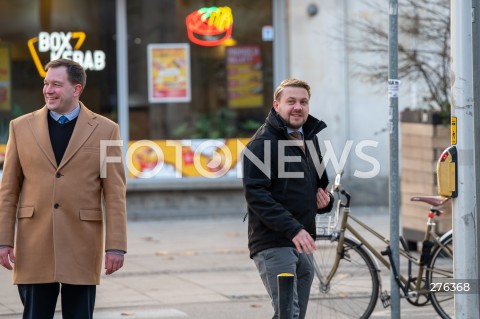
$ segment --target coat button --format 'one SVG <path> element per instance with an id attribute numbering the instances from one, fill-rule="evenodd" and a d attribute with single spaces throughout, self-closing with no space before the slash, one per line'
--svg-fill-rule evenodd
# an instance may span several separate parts
<path id="1" fill-rule="evenodd" d="M 57 203 L 55 203 L 54 206 L 55 209 L 57 209 L 61 206 Z"/>
<path id="2" fill-rule="evenodd" d="M 59 178 L 63 175 L 59 172 L 58 172 L 55 174 L 56 178 Z"/>

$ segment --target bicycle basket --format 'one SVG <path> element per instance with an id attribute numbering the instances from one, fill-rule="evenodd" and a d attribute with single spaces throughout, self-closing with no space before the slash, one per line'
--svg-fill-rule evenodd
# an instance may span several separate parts
<path id="1" fill-rule="evenodd" d="M 339 222 L 339 214 L 341 209 L 340 205 L 340 201 L 337 201 L 337 205 L 336 209 L 331 211 L 331 212 L 323 214 L 317 214 L 316 217 L 316 232 L 317 236 L 324 235 L 331 235 L 334 230 L 336 230 Z"/>

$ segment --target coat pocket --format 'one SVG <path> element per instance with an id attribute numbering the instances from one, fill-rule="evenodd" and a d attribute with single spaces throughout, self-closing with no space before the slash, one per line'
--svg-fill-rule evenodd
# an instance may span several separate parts
<path id="1" fill-rule="evenodd" d="M 82 151 L 90 153 L 100 153 L 100 148 L 98 147 L 90 147 L 84 146 L 86 147 L 82 147 Z"/>
<path id="2" fill-rule="evenodd" d="M 79 213 L 80 220 L 87 221 L 100 221 L 103 219 L 102 212 L 101 210 L 80 210 Z"/>
<path id="3" fill-rule="evenodd" d="M 33 207 L 20 207 L 18 210 L 18 215 L 17 215 L 19 219 L 24 218 L 29 218 L 33 217 L 34 212 L 35 208 Z"/>

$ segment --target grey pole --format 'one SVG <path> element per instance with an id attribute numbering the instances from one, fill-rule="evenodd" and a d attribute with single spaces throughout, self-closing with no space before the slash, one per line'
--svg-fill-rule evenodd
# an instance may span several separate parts
<path id="1" fill-rule="evenodd" d="M 456 143 L 453 136 L 455 136 L 458 155 L 457 173 L 458 179 L 458 197 L 453 199 L 453 219 L 454 273 L 455 283 L 462 286 L 468 282 L 472 290 L 467 293 L 454 295 L 455 303 L 455 318 L 479 318 L 479 300 L 473 289 L 477 290 L 478 281 L 477 250 L 475 246 L 477 236 L 476 232 L 477 226 L 475 200 L 474 195 L 476 191 L 474 180 L 474 148 L 473 125 L 474 119 L 473 70 L 472 21 L 472 1 L 451 0 L 451 109 L 452 117 L 456 117 L 456 134 L 452 134 L 452 144 Z"/>
<path id="2" fill-rule="evenodd" d="M 478 118 L 478 114 L 480 114 L 480 76 L 479 72 L 473 72 L 474 98 L 474 113 L 476 116 L 473 117 L 474 121 L 474 154 L 475 188 L 475 206 L 478 208 L 480 204 L 480 147 L 480 119 Z M 479 39 L 480 35 L 480 0 L 472 0 L 473 12 L 472 31 L 473 39 L 472 37 L 473 55 L 473 70 L 480 70 L 480 43 Z M 475 243 L 476 251 L 476 264 L 477 274 L 480 274 L 480 262 L 479 258 L 480 254 L 480 235 L 477 230 Z M 478 220 L 478 210 L 475 208 L 475 220 Z M 480 303 L 480 295 L 477 290 L 477 303 Z"/>
<path id="3" fill-rule="evenodd" d="M 289 57 L 288 51 L 289 46 L 288 33 L 288 19 L 287 0 L 276 0 L 272 2 L 273 8 L 273 25 L 274 29 L 273 52 L 273 61 L 274 65 L 273 80 L 274 89 L 283 80 L 289 76 L 290 72 Z"/>
<path id="4" fill-rule="evenodd" d="M 127 35 L 126 0 L 116 0 L 116 39 L 117 61 L 117 97 L 118 119 L 120 130 L 121 139 L 123 140 L 123 155 L 125 156 L 129 140 L 129 125 L 128 92 L 128 58 Z"/>
<path id="5" fill-rule="evenodd" d="M 390 212 L 390 244 L 392 256 L 392 261 L 398 272 L 400 272 L 399 257 L 399 159 L 399 141 L 398 124 L 399 120 L 398 109 L 398 91 L 399 87 L 398 72 L 398 0 L 390 0 L 389 7 L 389 75 L 388 90 L 390 106 L 389 109 L 390 115 L 389 119 L 390 147 L 390 192 L 389 204 Z M 391 318 L 396 319 L 400 319 L 400 292 L 392 270 L 390 275 L 391 289 Z"/>

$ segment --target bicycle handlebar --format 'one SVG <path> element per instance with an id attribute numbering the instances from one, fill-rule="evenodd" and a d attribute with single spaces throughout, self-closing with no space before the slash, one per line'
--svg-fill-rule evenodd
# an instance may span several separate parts
<path id="1" fill-rule="evenodd" d="M 346 197 L 346 204 L 345 202 L 344 207 L 350 207 L 350 202 L 351 196 L 348 192 L 343 189 L 341 189 L 340 193 Z"/>
<path id="2" fill-rule="evenodd" d="M 331 192 L 333 193 L 335 192 L 345 196 L 346 200 L 346 203 L 342 203 L 341 201 L 341 206 L 346 207 L 350 207 L 350 203 L 351 195 L 344 189 L 343 188 L 341 184 L 341 176 L 343 175 L 343 171 L 341 171 L 336 175 L 334 185 L 333 183 Z"/>

